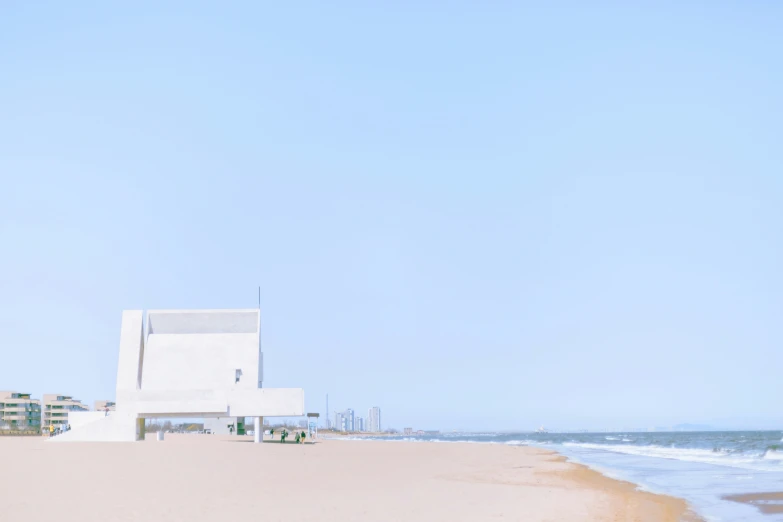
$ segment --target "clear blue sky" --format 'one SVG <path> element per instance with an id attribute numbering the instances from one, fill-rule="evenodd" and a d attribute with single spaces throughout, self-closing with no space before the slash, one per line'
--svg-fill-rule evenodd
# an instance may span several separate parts
<path id="1" fill-rule="evenodd" d="M 332 408 L 381 406 L 386 427 L 490 429 L 669 425 L 680 422 L 783 427 L 780 378 L 783 365 L 783 4 L 776 2 L 682 2 L 565 4 L 542 9 L 539 2 L 477 2 L 279 3 L 109 3 L 19 2 L 0 6 L 0 389 L 69 394 L 88 400 L 113 397 L 121 309 L 255 307 L 257 285 L 261 285 L 267 386 L 304 386 L 309 410 L 323 411 L 327 391 Z"/>

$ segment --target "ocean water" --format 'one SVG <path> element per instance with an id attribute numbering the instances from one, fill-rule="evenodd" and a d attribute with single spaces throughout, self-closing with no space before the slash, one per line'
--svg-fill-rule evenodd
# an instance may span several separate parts
<path id="1" fill-rule="evenodd" d="M 557 451 L 574 461 L 584 464 L 609 476 L 635 483 L 645 490 L 684 498 L 705 520 L 718 522 L 783 521 L 783 515 L 764 515 L 756 507 L 723 499 L 724 495 L 766 492 L 783 492 L 783 431 L 745 431 L 719 432 L 704 432 L 553 433 L 454 433 L 408 437 L 384 437 L 383 440 L 458 442 L 539 446 Z"/>

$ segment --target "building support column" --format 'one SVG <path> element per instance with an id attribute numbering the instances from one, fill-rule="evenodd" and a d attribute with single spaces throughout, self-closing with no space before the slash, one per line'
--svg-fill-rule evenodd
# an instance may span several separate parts
<path id="1" fill-rule="evenodd" d="M 261 443 L 263 440 L 263 417 L 254 417 L 254 443 Z"/>
<path id="2" fill-rule="evenodd" d="M 136 441 L 145 441 L 146 429 L 145 418 L 136 418 Z"/>

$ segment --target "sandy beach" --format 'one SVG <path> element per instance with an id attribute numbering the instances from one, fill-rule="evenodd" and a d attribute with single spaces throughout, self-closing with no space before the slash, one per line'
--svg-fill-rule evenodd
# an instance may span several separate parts
<path id="1" fill-rule="evenodd" d="M 248 438 L 168 434 L 164 442 L 120 443 L 55 443 L 36 437 L 0 438 L 4 469 L 0 482 L 4 506 L 0 513 L 0 520 L 56 520 L 60 522 L 264 520 L 297 521 L 400 521 L 463 521 L 503 520 L 536 521 L 661 521 L 696 520 L 682 500 L 638 491 L 632 484 L 612 480 L 584 467 L 566 462 L 559 455 L 536 448 L 493 445 L 328 440 L 306 445 L 253 444 Z"/>

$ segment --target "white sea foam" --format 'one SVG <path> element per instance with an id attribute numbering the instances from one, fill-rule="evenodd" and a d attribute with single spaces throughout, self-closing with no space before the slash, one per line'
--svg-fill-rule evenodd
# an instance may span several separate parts
<path id="1" fill-rule="evenodd" d="M 768 460 L 779 461 L 783 461 L 783 452 L 778 451 L 773 449 L 769 449 L 764 453 L 763 458 Z"/>
<path id="2" fill-rule="evenodd" d="M 680 448 L 657 446 L 615 445 L 608 444 L 578 443 L 566 442 L 562 446 L 597 450 L 639 456 L 660 458 L 719 465 L 745 469 L 764 470 L 781 470 L 780 466 L 775 462 L 765 462 L 761 459 L 762 455 L 758 453 L 733 454 L 723 449 L 716 451 L 706 449 Z M 774 459 L 778 456 L 768 457 L 763 458 Z M 783 460 L 783 455 L 778 459 Z"/>
<path id="3" fill-rule="evenodd" d="M 513 440 L 509 441 L 507 441 L 503 444 L 509 445 L 516 446 L 524 446 L 534 444 L 540 444 L 535 441 L 529 440 Z"/>

